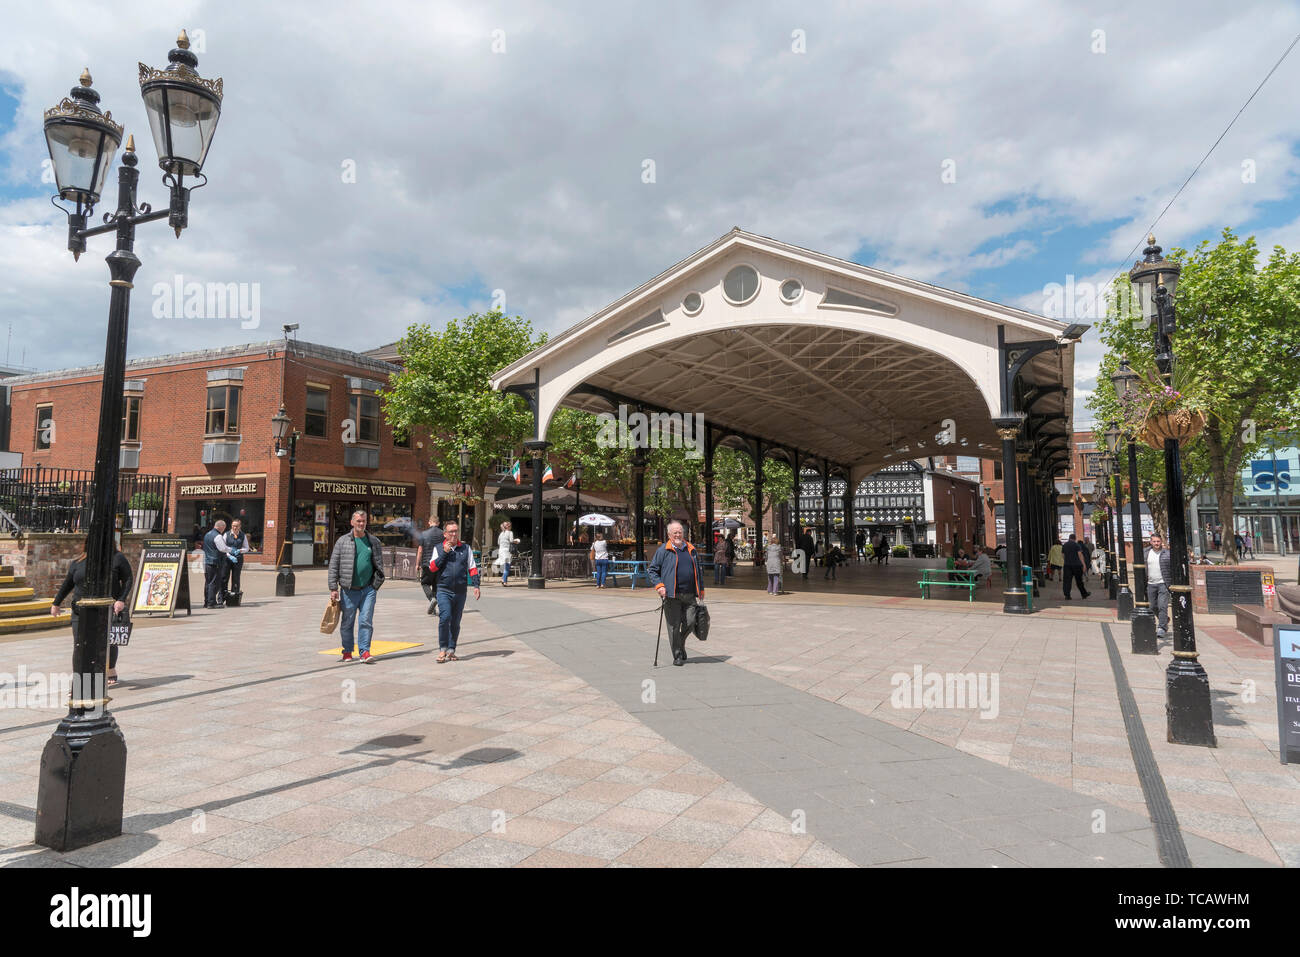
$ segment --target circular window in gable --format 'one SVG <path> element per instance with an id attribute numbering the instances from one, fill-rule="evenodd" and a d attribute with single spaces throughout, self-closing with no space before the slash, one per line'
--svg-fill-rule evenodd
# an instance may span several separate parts
<path id="1" fill-rule="evenodd" d="M 730 270 L 723 279 L 723 292 L 728 301 L 735 305 L 742 305 L 753 299 L 757 295 L 759 284 L 759 275 L 753 267 L 748 265 L 738 265 Z"/>
<path id="2" fill-rule="evenodd" d="M 696 292 L 690 292 L 682 299 L 682 306 L 684 311 L 687 315 L 694 316 L 700 312 L 703 304 L 701 295 Z"/>
<path id="3" fill-rule="evenodd" d="M 804 292 L 803 284 L 798 279 L 789 279 L 781 284 L 780 294 L 783 301 L 789 304 L 792 304 L 798 301 Z"/>

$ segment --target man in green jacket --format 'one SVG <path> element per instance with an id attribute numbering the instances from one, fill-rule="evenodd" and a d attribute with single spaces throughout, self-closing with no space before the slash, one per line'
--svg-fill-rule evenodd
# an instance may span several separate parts
<path id="1" fill-rule="evenodd" d="M 341 633 L 343 662 L 352 661 L 355 626 L 359 614 L 360 622 L 356 630 L 356 642 L 362 662 L 372 663 L 370 650 L 373 627 L 373 614 L 377 590 L 384 582 L 381 542 L 367 532 L 367 512 L 358 509 L 351 517 L 351 531 L 337 540 L 331 554 L 328 573 L 328 585 L 333 602 L 342 599 Z"/>

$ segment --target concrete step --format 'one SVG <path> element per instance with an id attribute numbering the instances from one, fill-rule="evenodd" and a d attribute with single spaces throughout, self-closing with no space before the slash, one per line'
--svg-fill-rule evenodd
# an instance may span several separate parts
<path id="1" fill-rule="evenodd" d="M 0 604 L 11 602 L 31 600 L 34 596 L 34 588 L 23 586 L 0 586 Z"/>
<path id="2" fill-rule="evenodd" d="M 52 598 L 36 599 L 31 600 L 0 603 L 0 621 L 11 618 L 28 616 L 38 614 L 48 614 L 52 603 Z"/>
<path id="3" fill-rule="evenodd" d="M 0 618 L 0 635 L 22 632 L 54 629 L 68 625 L 70 613 L 62 614 L 56 617 L 47 614 L 10 618 Z"/>
<path id="4" fill-rule="evenodd" d="M 4 564 L 0 564 L 0 575 L 13 575 L 15 571 L 15 566 Z"/>
<path id="5" fill-rule="evenodd" d="M 25 578 L 15 576 L 11 573 L 0 574 L 0 585 L 13 585 L 20 586 L 25 584 Z"/>

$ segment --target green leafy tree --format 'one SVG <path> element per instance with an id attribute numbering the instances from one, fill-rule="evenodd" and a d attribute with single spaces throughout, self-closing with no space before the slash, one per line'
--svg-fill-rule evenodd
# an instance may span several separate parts
<path id="1" fill-rule="evenodd" d="M 532 435 L 533 417 L 525 402 L 517 396 L 492 390 L 490 375 L 546 342 L 545 333 L 535 336 L 530 323 L 518 316 L 508 317 L 496 310 L 449 321 L 443 331 L 433 331 L 428 324 L 413 324 L 397 346 L 403 370 L 392 377 L 387 387 L 380 392 L 386 419 L 394 429 L 408 433 L 417 427 L 429 430 L 429 456 L 436 470 L 455 484 L 461 473 L 459 451 L 463 443 L 470 451 L 469 500 L 474 509 L 475 544 L 481 546 L 486 521 L 484 493 L 487 482 L 494 478 L 493 464 L 506 450 L 516 450 Z"/>
<path id="2" fill-rule="evenodd" d="M 1260 446 L 1266 432 L 1292 422 L 1300 408 L 1300 256 L 1277 246 L 1262 266 L 1254 237 L 1241 240 L 1228 228 L 1216 246 L 1204 241 L 1192 253 L 1175 247 L 1168 255 L 1183 266 L 1176 299 L 1178 326 L 1173 338 L 1177 383 L 1185 384 L 1196 405 L 1207 412 L 1207 426 L 1198 438 L 1184 445 L 1186 469 L 1195 476 L 1197 455 L 1201 455 L 1218 504 L 1219 521 L 1225 530 L 1224 561 L 1234 565 L 1238 559 L 1232 537 L 1234 496 L 1242 463 Z M 1099 323 L 1100 338 L 1108 349 L 1091 403 L 1101 422 L 1119 410 L 1109 378 L 1125 352 L 1135 370 L 1149 380 L 1154 366 L 1152 336 L 1125 294 L 1126 279 L 1120 279 L 1107 316 Z M 1151 482 L 1164 481 L 1162 468 L 1151 468 Z"/>
<path id="3" fill-rule="evenodd" d="M 756 474 L 752 456 L 743 450 L 720 448 L 715 451 L 713 464 L 715 479 L 715 502 L 722 511 L 743 510 L 757 528 L 759 518 L 790 498 L 794 493 L 794 473 L 791 465 L 779 459 L 765 458 L 763 465 L 764 480 L 763 500 L 759 509 L 755 509 L 753 499 Z"/>

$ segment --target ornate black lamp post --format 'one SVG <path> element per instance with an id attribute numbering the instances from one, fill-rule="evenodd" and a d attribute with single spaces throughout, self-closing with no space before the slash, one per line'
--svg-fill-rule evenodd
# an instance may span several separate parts
<path id="1" fill-rule="evenodd" d="M 1128 463 L 1133 544 L 1134 595 L 1131 622 L 1131 647 L 1134 654 L 1158 654 L 1155 619 L 1147 597 L 1147 579 L 1144 547 L 1141 528 L 1138 492 L 1137 448 L 1131 424 L 1126 422 Z M 1120 402 L 1131 402 L 1136 397 L 1138 376 L 1131 370 L 1126 356 L 1122 356 L 1117 372 L 1110 377 Z"/>
<path id="2" fill-rule="evenodd" d="M 277 414 L 272 417 L 273 433 L 275 441 L 275 456 L 280 457 L 289 456 L 289 479 L 284 537 L 276 582 L 276 596 L 290 597 L 295 594 L 296 581 L 293 569 L 293 558 L 292 554 L 294 526 L 293 513 L 294 489 L 294 477 L 296 462 L 296 443 L 300 432 L 291 429 L 291 420 L 282 404 Z M 287 446 L 283 444 L 287 438 Z"/>
<path id="3" fill-rule="evenodd" d="M 37 800 L 35 843 L 65 852 L 121 834 L 126 760 L 125 740 L 107 706 L 105 677 L 112 598 L 110 584 L 122 422 L 124 372 L 131 284 L 140 262 L 133 252 L 136 225 L 166 218 L 178 236 L 187 223 L 189 190 L 184 178 L 199 175 L 220 114 L 223 81 L 200 78 L 183 31 L 164 71 L 140 65 L 141 90 L 170 197 L 169 208 L 154 213 L 148 204 L 136 204 L 138 173 L 133 137 L 129 139 L 118 174 L 118 202 L 115 212 L 104 215 L 102 226 L 88 227 L 124 131 L 99 104 L 88 70 L 68 97 L 44 114 L 44 129 L 60 198 L 76 205 L 68 213 L 68 248 L 78 260 L 89 237 L 112 232 L 116 235 L 116 249 L 107 256 L 111 291 L 100 409 L 91 520 L 87 546 L 86 595 L 79 603 L 79 626 L 73 652 L 74 689 L 68 714 L 59 724 L 43 750 Z"/>
<path id="4" fill-rule="evenodd" d="M 464 533 L 464 518 L 465 500 L 468 494 L 469 469 L 472 455 L 470 449 L 463 443 L 458 452 L 461 472 L 460 505 L 458 522 L 462 537 Z"/>
<path id="5" fill-rule="evenodd" d="M 1168 742 L 1216 747 L 1208 676 L 1197 658 L 1189 574 L 1184 495 L 1179 440 L 1166 438 L 1164 445 L 1171 580 L 1169 585 L 1174 641 L 1173 659 L 1166 672 Z M 1171 383 L 1175 359 L 1170 339 L 1176 330 L 1175 291 L 1180 272 L 1179 264 L 1163 258 L 1152 234 L 1142 257 L 1129 272 L 1131 281 L 1143 307 L 1144 318 L 1151 323 L 1156 363 L 1164 382 Z"/>
<path id="6" fill-rule="evenodd" d="M 1119 573 L 1119 584 L 1117 592 L 1117 614 L 1120 621 L 1130 620 L 1132 616 L 1134 597 L 1129 585 L 1126 561 L 1126 551 L 1122 528 L 1123 492 L 1123 476 L 1119 466 L 1119 454 L 1121 433 L 1116 423 L 1112 420 L 1104 434 L 1104 440 L 1112 465 L 1114 485 L 1116 524 L 1119 536 L 1117 540 L 1117 553 Z"/>
<path id="7" fill-rule="evenodd" d="M 581 535 L 581 515 L 580 500 L 581 482 L 584 470 L 583 464 L 579 463 L 574 465 L 572 472 L 575 484 L 575 504 L 577 536 L 579 539 Z"/>

